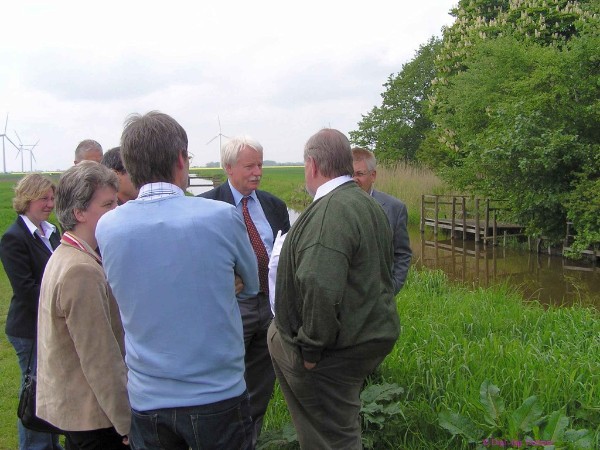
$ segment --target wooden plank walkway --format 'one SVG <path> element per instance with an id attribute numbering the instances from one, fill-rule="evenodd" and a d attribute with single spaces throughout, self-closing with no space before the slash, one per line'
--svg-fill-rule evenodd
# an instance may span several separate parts
<path id="1" fill-rule="evenodd" d="M 467 203 L 467 196 L 422 195 L 421 208 L 421 233 L 424 233 L 426 227 L 432 227 L 436 236 L 440 229 L 450 231 L 451 239 L 458 238 L 465 240 L 472 236 L 476 243 L 483 242 L 485 246 L 490 239 L 495 246 L 499 237 L 503 237 L 505 243 L 507 235 L 521 235 L 523 230 L 521 225 L 510 223 L 498 222 L 497 215 L 503 208 L 495 205 L 500 202 L 489 199 L 470 199 Z"/>
<path id="2" fill-rule="evenodd" d="M 507 209 L 502 206 L 502 201 L 490 199 L 473 198 L 465 196 L 435 195 L 422 195 L 421 202 L 421 211 L 420 230 L 423 235 L 427 226 L 433 229 L 436 240 L 440 229 L 449 231 L 451 240 L 458 238 L 464 240 L 472 239 L 477 243 L 482 242 L 485 246 L 490 240 L 494 246 L 498 244 L 498 239 L 502 238 L 505 246 L 507 236 L 524 236 L 524 227 L 518 224 L 498 221 L 499 212 Z M 582 255 L 594 261 L 600 261 L 600 243 L 595 243 L 585 250 L 581 251 Z M 567 222 L 566 236 L 562 246 L 562 254 L 569 250 L 575 236 L 572 231 L 572 222 Z M 536 239 L 536 246 L 538 254 L 544 237 Z M 548 245 L 549 254 L 556 250 L 556 246 Z M 530 239 L 529 244 L 531 249 L 532 243 Z"/>
<path id="3" fill-rule="evenodd" d="M 461 220 L 453 222 L 451 219 L 440 218 L 437 222 L 437 226 L 442 229 L 453 230 L 458 233 L 462 233 L 464 228 L 468 234 L 475 234 L 475 230 L 477 226 L 475 219 L 468 219 L 464 222 Z M 522 231 L 523 227 L 516 224 L 497 222 L 495 226 L 498 233 L 504 233 L 505 230 L 509 234 L 518 234 Z M 485 230 L 486 226 L 485 222 L 481 221 L 479 225 L 480 233 L 491 236 L 493 232 L 494 226 L 493 224 L 487 224 L 487 231 Z M 425 226 L 436 227 L 435 219 L 426 219 Z"/>

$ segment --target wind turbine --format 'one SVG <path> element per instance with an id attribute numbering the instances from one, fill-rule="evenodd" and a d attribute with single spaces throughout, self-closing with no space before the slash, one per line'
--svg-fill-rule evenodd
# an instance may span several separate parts
<path id="1" fill-rule="evenodd" d="M 39 143 L 39 139 L 35 144 L 23 144 L 18 133 L 14 130 L 17 137 L 19 141 L 19 147 L 17 147 L 18 151 L 17 157 L 21 154 L 21 172 L 24 172 L 24 157 L 23 152 L 25 151 L 29 151 L 30 153 L 30 171 L 32 171 L 32 162 L 35 158 L 33 155 L 33 149 Z"/>
<path id="2" fill-rule="evenodd" d="M 0 137 L 2 137 L 3 157 L 3 172 L 6 173 L 6 167 L 5 148 L 5 140 L 8 140 L 18 151 L 19 147 L 7 136 L 6 132 L 8 120 L 8 115 L 7 113 L 5 124 L 4 133 L 0 134 Z"/>
<path id="3" fill-rule="evenodd" d="M 220 118 L 218 115 L 219 133 L 208 141 L 206 145 L 210 144 L 213 141 L 217 138 L 219 138 L 219 167 L 222 168 L 221 165 L 221 161 L 220 154 L 222 143 L 222 137 L 229 138 L 229 137 L 223 134 L 222 135 L 221 129 Z"/>
<path id="4" fill-rule="evenodd" d="M 39 138 L 38 141 L 28 150 L 30 153 L 30 172 L 33 172 L 33 161 L 35 160 L 37 164 L 37 161 L 34 155 L 33 150 L 37 145 L 39 142 Z"/>

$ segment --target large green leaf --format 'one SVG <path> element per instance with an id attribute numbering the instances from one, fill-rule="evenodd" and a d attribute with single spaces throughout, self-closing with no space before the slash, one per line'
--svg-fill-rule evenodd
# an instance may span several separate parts
<path id="1" fill-rule="evenodd" d="M 542 407 L 536 396 L 531 396 L 524 401 L 523 404 L 512 413 L 509 419 L 509 431 L 511 436 L 517 436 L 520 431 L 527 432 L 531 431 L 533 427 L 543 414 Z"/>
<path id="2" fill-rule="evenodd" d="M 561 411 L 555 411 L 551 413 L 541 435 L 543 440 L 554 442 L 558 442 L 562 440 L 565 432 L 569 424 L 569 418 Z"/>
<path id="3" fill-rule="evenodd" d="M 393 401 L 397 399 L 397 397 L 404 393 L 404 389 L 396 384 L 394 383 L 384 383 L 380 384 L 372 384 L 366 387 L 361 393 L 360 397 L 363 404 L 367 404 L 378 401 L 380 402 Z"/>
<path id="4" fill-rule="evenodd" d="M 484 431 L 477 427 L 469 418 L 453 412 L 451 411 L 443 411 L 438 414 L 439 425 L 449 431 L 453 436 L 458 435 L 465 437 L 470 443 L 480 442 L 484 434 Z"/>
<path id="5" fill-rule="evenodd" d="M 500 391 L 498 387 L 492 384 L 489 380 L 485 380 L 480 387 L 480 402 L 484 409 L 486 422 L 493 426 L 497 427 L 501 415 L 505 410 L 504 400 L 499 395 Z"/>
<path id="6" fill-rule="evenodd" d="M 566 441 L 571 444 L 571 448 L 578 450 L 584 450 L 593 449 L 594 443 L 594 434 L 592 431 L 584 429 L 579 430 L 570 430 L 566 431 L 565 436 Z"/>

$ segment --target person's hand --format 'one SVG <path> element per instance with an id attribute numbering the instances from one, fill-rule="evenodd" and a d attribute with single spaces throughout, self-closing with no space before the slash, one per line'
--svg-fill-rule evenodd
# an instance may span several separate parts
<path id="1" fill-rule="evenodd" d="M 312 363 L 307 361 L 304 361 L 304 365 L 305 369 L 310 370 L 312 370 L 317 365 L 316 363 Z"/>
<path id="2" fill-rule="evenodd" d="M 242 279 L 239 275 L 235 274 L 235 294 L 237 295 L 243 290 L 244 286 L 243 280 Z"/>
<path id="3" fill-rule="evenodd" d="M 129 445 L 129 441 L 128 436 L 123 436 L 122 438 L 122 442 L 123 444 L 128 446 Z"/>

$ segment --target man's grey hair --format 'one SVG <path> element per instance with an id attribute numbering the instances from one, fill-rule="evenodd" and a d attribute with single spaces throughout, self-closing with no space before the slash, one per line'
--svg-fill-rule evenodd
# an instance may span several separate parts
<path id="1" fill-rule="evenodd" d="M 75 153 L 74 160 L 78 162 L 85 160 L 85 154 L 91 151 L 99 151 L 102 156 L 103 151 L 102 146 L 96 141 L 91 139 L 87 139 L 80 142 L 76 148 Z"/>
<path id="2" fill-rule="evenodd" d="M 352 150 L 353 160 L 356 162 L 365 161 L 368 170 L 372 172 L 376 167 L 376 158 L 373 152 L 364 148 L 358 147 L 353 147 Z"/>
<path id="3" fill-rule="evenodd" d="M 313 159 L 320 174 L 325 177 L 332 179 L 344 175 L 353 176 L 353 161 L 350 142 L 344 134 L 335 129 L 326 128 L 321 130 L 307 140 L 304 150 L 304 160 Z"/>
<path id="4" fill-rule="evenodd" d="M 116 147 L 107 151 L 102 157 L 101 164 L 111 169 L 120 173 L 126 172 L 121 156 L 121 152 L 120 147 Z"/>
<path id="5" fill-rule="evenodd" d="M 238 159 L 240 153 L 245 147 L 249 147 L 257 151 L 262 156 L 263 152 L 263 148 L 261 144 L 250 136 L 240 136 L 231 138 L 222 145 L 221 152 L 221 162 L 223 169 L 228 165 L 235 165 Z"/>
<path id="6" fill-rule="evenodd" d="M 104 187 L 111 187 L 118 191 L 118 179 L 115 173 L 106 167 L 94 161 L 83 161 L 64 172 L 59 181 L 56 192 L 55 207 L 55 214 L 64 232 L 73 230 L 78 223 L 75 214 L 75 209 L 86 211 L 96 191 Z"/>
<path id="7" fill-rule="evenodd" d="M 157 111 L 152 111 L 144 115 L 134 114 L 129 116 L 126 121 L 124 130 L 121 137 L 121 154 L 126 170 L 129 174 L 132 182 L 138 189 L 146 184 L 154 182 L 174 182 L 174 169 L 180 153 L 184 158 L 188 158 L 188 141 L 186 132 L 177 121 L 168 115 Z"/>

